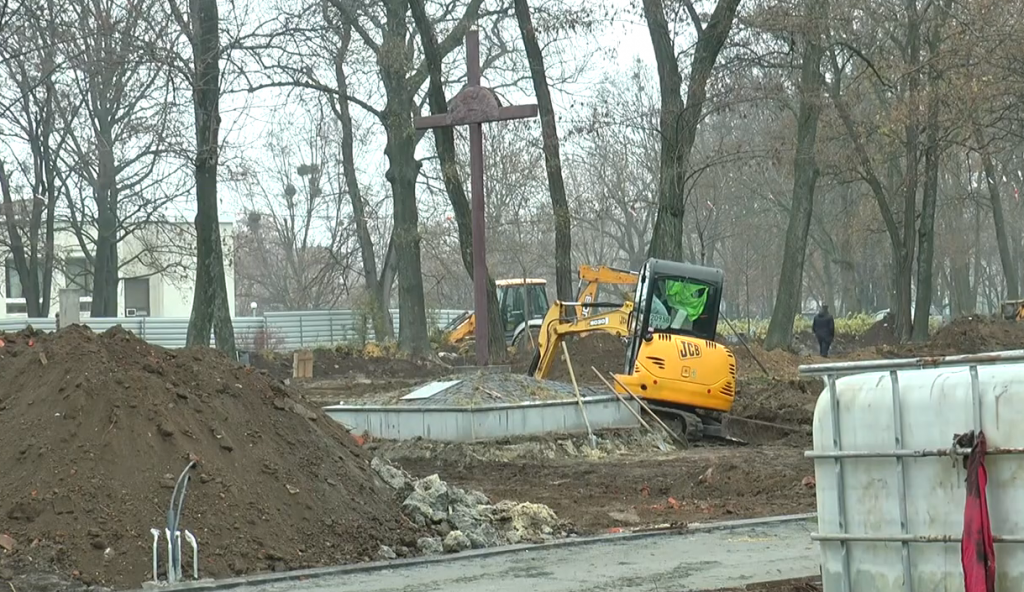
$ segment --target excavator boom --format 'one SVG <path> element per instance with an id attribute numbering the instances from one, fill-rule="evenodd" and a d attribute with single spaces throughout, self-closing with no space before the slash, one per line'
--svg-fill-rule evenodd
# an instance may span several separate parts
<path id="1" fill-rule="evenodd" d="M 633 303 L 611 304 L 594 303 L 594 307 L 619 307 L 612 311 L 588 317 L 579 317 L 571 318 L 565 313 L 571 308 L 576 308 L 580 304 L 555 301 L 544 318 L 538 338 L 538 346 L 529 373 L 537 378 L 546 378 L 559 351 L 559 346 L 564 336 L 599 331 L 611 333 L 619 337 L 624 337 L 629 334 L 628 321 L 633 308 Z"/>
<path id="2" fill-rule="evenodd" d="M 590 315 L 592 307 L 591 303 L 597 300 L 599 288 L 602 284 L 629 285 L 631 290 L 635 287 L 638 276 L 637 272 L 623 270 L 608 266 L 597 266 L 581 265 L 578 271 L 579 283 L 575 307 L 576 317 L 586 317 Z"/>

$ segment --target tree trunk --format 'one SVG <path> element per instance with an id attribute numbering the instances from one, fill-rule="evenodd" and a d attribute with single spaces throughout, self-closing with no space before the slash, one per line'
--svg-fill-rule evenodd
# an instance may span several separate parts
<path id="1" fill-rule="evenodd" d="M 928 37 L 928 45 L 931 62 L 928 68 L 928 80 L 929 84 L 925 155 L 925 182 L 923 190 L 920 217 L 917 271 L 917 292 L 912 333 L 912 340 L 916 342 L 925 342 L 928 337 L 934 286 L 933 270 L 934 258 L 934 225 L 937 203 L 941 152 L 939 144 L 939 111 L 940 107 L 938 83 L 940 76 L 933 61 L 938 59 L 944 18 L 948 11 L 948 5 L 932 27 Z"/>
<path id="2" fill-rule="evenodd" d="M 821 107 L 821 90 L 824 81 L 821 72 L 821 61 L 823 54 L 819 33 L 815 32 L 804 40 L 800 86 L 800 103 L 797 124 L 797 138 L 794 162 L 794 184 L 777 295 L 764 345 L 769 350 L 790 346 L 794 320 L 801 308 L 801 296 L 808 235 L 812 218 L 814 192 L 819 173 L 815 155 L 817 130 Z M 823 26 L 827 13 L 827 6 L 824 0 L 808 0 L 807 14 L 816 31 Z"/>
<path id="3" fill-rule="evenodd" d="M 980 129 L 976 129 L 975 134 L 978 144 L 991 205 L 999 256 L 1006 288 L 1007 299 L 1015 300 L 1020 298 L 1019 281 L 1017 270 L 1011 251 L 1007 222 L 1004 213 L 999 180 L 990 154 L 986 146 Z"/>
<path id="4" fill-rule="evenodd" d="M 416 196 L 416 179 L 421 165 L 415 157 L 416 140 L 410 111 L 411 98 L 405 86 L 405 79 L 403 74 L 400 80 L 385 76 L 391 83 L 388 92 L 388 106 L 384 109 L 387 122 L 387 142 L 385 152 L 389 162 L 386 177 L 392 189 L 393 201 L 393 233 L 397 255 L 397 271 L 399 302 L 399 348 L 410 355 L 421 356 L 428 352 L 429 346 L 421 266 L 421 253 Z"/>
<path id="5" fill-rule="evenodd" d="M 19 277 L 28 312 L 28 317 L 39 316 L 40 293 L 38 280 L 39 275 L 35 266 L 30 265 L 29 256 L 17 225 L 18 216 L 13 203 L 8 176 L 1 160 L 0 163 L 0 192 L 3 202 L 3 210 L 9 243 L 9 249 L 14 263 L 14 267 Z"/>
<path id="6" fill-rule="evenodd" d="M 195 171 L 197 210 L 195 221 L 197 247 L 195 292 L 187 336 L 187 346 L 208 346 L 212 327 L 217 348 L 233 357 L 236 347 L 227 294 L 219 223 L 217 175 L 219 152 L 220 45 L 219 32 L 219 14 L 216 0 L 191 0 L 191 11 L 194 65 L 193 91 L 197 140 Z"/>
<path id="7" fill-rule="evenodd" d="M 553 104 L 550 95 L 542 51 L 534 29 L 527 0 L 514 0 L 514 8 L 530 68 L 531 76 L 537 99 L 542 128 L 543 146 L 547 176 L 553 211 L 555 232 L 555 270 L 557 298 L 563 301 L 572 301 L 575 295 L 572 278 L 571 247 L 571 219 L 562 172 L 559 141 Z"/>
<path id="8" fill-rule="evenodd" d="M 367 294 L 369 300 L 371 321 L 376 340 L 394 339 L 393 323 L 389 311 L 389 303 L 384 299 L 385 291 L 378 275 L 374 246 L 366 216 L 365 206 L 358 180 L 354 160 L 353 125 L 347 95 L 348 91 L 346 74 L 344 70 L 344 61 L 351 38 L 351 27 L 345 27 L 341 32 L 341 37 L 335 58 L 335 71 L 338 90 L 338 97 L 336 101 L 336 110 L 342 130 L 341 142 L 343 171 L 346 187 L 351 203 L 361 257 Z"/>
<path id="9" fill-rule="evenodd" d="M 898 258 L 895 267 L 896 302 L 894 307 L 896 335 L 904 342 L 909 340 L 912 334 L 913 264 L 916 248 L 917 191 L 919 182 L 919 171 L 920 135 L 918 117 L 920 99 L 921 33 L 921 19 L 918 10 L 918 0 L 906 0 L 905 5 L 908 21 L 907 27 L 908 61 L 909 74 L 907 88 L 908 120 L 904 127 L 905 171 L 903 179 L 903 201 L 902 244 L 893 252 Z"/>
<path id="10" fill-rule="evenodd" d="M 685 187 L 690 157 L 707 94 L 707 85 L 719 54 L 731 30 L 740 0 L 719 0 L 706 26 L 702 28 L 698 22 L 693 22 L 699 32 L 690 66 L 685 104 L 681 95 L 682 81 L 674 41 L 669 29 L 662 0 L 643 0 L 643 9 L 655 55 L 659 79 L 661 102 L 660 124 L 661 142 L 659 165 L 658 207 L 649 249 L 649 256 L 673 260 L 681 260 L 684 229 Z"/>
<path id="11" fill-rule="evenodd" d="M 443 180 L 457 226 L 461 258 L 470 279 L 474 277 L 472 241 L 471 207 L 458 171 L 457 156 L 453 129 L 449 127 L 433 128 L 435 148 L 439 159 Z M 421 37 L 424 55 L 429 71 L 428 102 L 432 113 L 437 114 L 447 112 L 447 104 L 441 74 L 441 60 L 433 27 L 428 18 L 422 0 L 410 0 L 412 15 Z M 489 359 L 504 359 L 506 351 L 505 330 L 497 297 L 496 284 L 490 275 L 487 279 Z"/>

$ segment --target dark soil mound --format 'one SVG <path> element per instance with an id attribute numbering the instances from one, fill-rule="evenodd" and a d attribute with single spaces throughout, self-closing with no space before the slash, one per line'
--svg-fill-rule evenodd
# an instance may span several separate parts
<path id="1" fill-rule="evenodd" d="M 0 530 L 16 541 L 12 552 L 0 553 L 0 572 L 31 567 L 49 569 L 93 583 L 123 588 L 151 579 L 151 528 L 164 528 L 174 480 L 192 458 L 197 461 L 180 525 L 198 537 L 203 578 L 374 559 L 381 545 L 413 539 L 415 534 L 400 514 L 397 500 L 369 468 L 369 457 L 340 426 L 274 379 L 230 361 L 221 353 L 203 348 L 172 351 L 150 345 L 118 327 L 99 335 L 75 325 L 52 335 L 5 335 L 0 357 Z"/>
<path id="2" fill-rule="evenodd" d="M 359 352 L 352 351 L 345 348 L 313 350 L 314 358 L 313 378 L 317 379 L 339 377 L 356 377 L 385 380 L 390 379 L 431 379 L 444 374 L 444 367 L 430 362 L 390 357 L 368 357 Z M 269 372 L 271 376 L 279 380 L 289 379 L 292 375 L 292 353 L 257 353 L 251 357 L 251 362 L 255 367 Z"/>
<path id="3" fill-rule="evenodd" d="M 923 349 L 930 355 L 943 355 L 972 354 L 1024 348 L 1024 323 L 988 317 L 970 316 L 956 319 L 936 332 Z"/>
<path id="4" fill-rule="evenodd" d="M 808 426 L 812 424 L 815 405 L 822 390 L 821 380 L 782 380 L 759 378 L 741 378 L 738 382 L 738 388 L 732 414 L 740 417 L 779 424 Z"/>
<path id="5" fill-rule="evenodd" d="M 864 347 L 889 346 L 899 344 L 900 340 L 895 332 L 895 317 L 891 313 L 885 315 L 882 319 L 874 323 L 858 340 L 859 344 Z"/>
<path id="6" fill-rule="evenodd" d="M 625 362 L 626 346 L 624 340 L 609 333 L 598 332 L 566 340 L 566 345 L 569 352 L 570 361 L 578 384 L 604 385 L 591 368 L 594 367 L 606 377 L 609 372 L 622 374 Z M 571 378 L 560 347 L 546 379 L 570 383 Z"/>

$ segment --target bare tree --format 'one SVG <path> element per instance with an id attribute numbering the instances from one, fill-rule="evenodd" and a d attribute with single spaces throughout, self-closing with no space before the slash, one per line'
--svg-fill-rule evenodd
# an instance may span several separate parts
<path id="1" fill-rule="evenodd" d="M 286 120 L 277 122 L 267 145 L 274 162 L 265 168 L 254 162 L 242 185 L 248 198 L 247 230 L 242 241 L 236 240 L 236 286 L 243 283 L 251 287 L 253 298 L 257 298 L 266 310 L 309 310 L 338 307 L 347 297 L 345 286 L 351 259 L 344 191 L 336 182 L 341 176 L 338 163 L 333 157 L 334 129 L 322 105 L 309 114 L 309 124 Z M 309 130 L 295 137 L 287 133 L 298 129 Z"/>
<path id="2" fill-rule="evenodd" d="M 551 99 L 543 53 L 532 20 L 528 0 L 513 0 L 514 9 L 525 48 L 538 105 L 541 122 L 545 163 L 555 224 L 555 263 L 556 289 L 559 300 L 570 301 L 574 298 L 571 255 L 572 251 L 571 220 L 562 171 L 558 134 L 553 104 Z"/>
<path id="3" fill-rule="evenodd" d="M 661 98 L 660 128 L 661 144 L 658 209 L 649 249 L 650 256 L 675 260 L 682 260 L 683 221 L 686 197 L 685 186 L 691 153 L 707 96 L 707 86 L 719 54 L 727 39 L 741 0 L 719 0 L 705 26 L 690 0 L 683 0 L 697 37 L 690 64 L 685 101 L 682 95 L 682 80 L 675 48 L 675 42 L 671 33 L 662 0 L 643 0 L 643 8 L 657 63 Z"/>
<path id="4" fill-rule="evenodd" d="M 815 155 L 824 81 L 821 71 L 823 51 L 824 30 L 827 26 L 828 4 L 825 0 L 807 0 L 804 4 L 803 33 L 799 42 L 803 45 L 799 90 L 800 104 L 796 122 L 796 150 L 793 167 L 794 182 L 782 264 L 774 307 L 765 342 L 766 349 L 788 346 L 792 340 L 793 319 L 800 310 L 804 265 L 812 216 L 815 188 L 820 173 Z"/>
<path id="5" fill-rule="evenodd" d="M 177 147 L 174 140 L 178 135 L 172 83 L 166 64 L 152 58 L 151 47 L 163 45 L 168 35 L 167 25 L 156 24 L 157 0 L 123 3 L 118 0 L 90 0 L 77 6 L 74 22 L 79 33 L 64 45 L 71 80 L 67 104 L 62 106 L 62 124 L 71 131 L 69 151 L 65 158 L 67 168 L 87 184 L 92 199 L 82 199 L 67 192 L 65 196 L 71 226 L 93 276 L 91 317 L 113 317 L 118 315 L 117 294 L 121 268 L 133 262 L 120 259 L 119 244 L 145 228 L 166 223 L 161 212 L 181 195 L 184 188 L 176 186 L 175 178 L 183 169 L 171 155 Z"/>
<path id="6" fill-rule="evenodd" d="M 68 133 L 59 126 L 56 111 L 59 94 L 57 83 L 61 68 L 55 42 L 62 34 L 57 15 L 64 8 L 53 0 L 48 0 L 42 5 L 22 6 L 20 11 L 8 13 L 8 5 L 4 4 L 4 17 L 9 30 L 4 32 L 6 39 L 0 45 L 0 60 L 13 93 L 3 97 L 11 102 L 2 111 L 8 138 L 27 143 L 29 150 L 28 161 L 15 157 L 17 170 L 26 181 L 24 188 L 13 189 L 11 171 L 6 170 L 0 156 L 0 179 L 6 240 L 1 241 L 10 251 L 12 265 L 5 265 L 9 286 L 14 286 L 13 276 L 17 276 L 28 317 L 48 316 L 50 305 L 54 263 L 54 238 L 57 225 L 57 205 L 66 184 L 59 170 L 59 156 L 66 146 Z"/>
<path id="7" fill-rule="evenodd" d="M 233 355 L 235 351 L 235 339 L 227 294 L 218 210 L 218 164 L 220 148 L 221 46 L 220 35 L 220 18 L 216 0 L 190 0 L 187 19 L 175 0 L 168 0 L 172 13 L 183 34 L 191 46 L 192 66 L 184 71 L 192 91 L 195 118 L 196 150 L 194 159 L 197 212 L 195 219 L 196 237 L 196 278 L 193 304 L 187 336 L 188 346 L 209 345 L 211 330 L 214 334 L 217 348 Z"/>

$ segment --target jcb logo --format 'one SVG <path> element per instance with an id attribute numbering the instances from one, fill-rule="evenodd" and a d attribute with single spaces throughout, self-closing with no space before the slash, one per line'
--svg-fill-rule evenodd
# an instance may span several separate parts
<path id="1" fill-rule="evenodd" d="M 696 358 L 701 356 L 701 350 L 696 344 L 689 342 L 683 342 L 680 346 L 679 351 L 681 359 Z"/>

